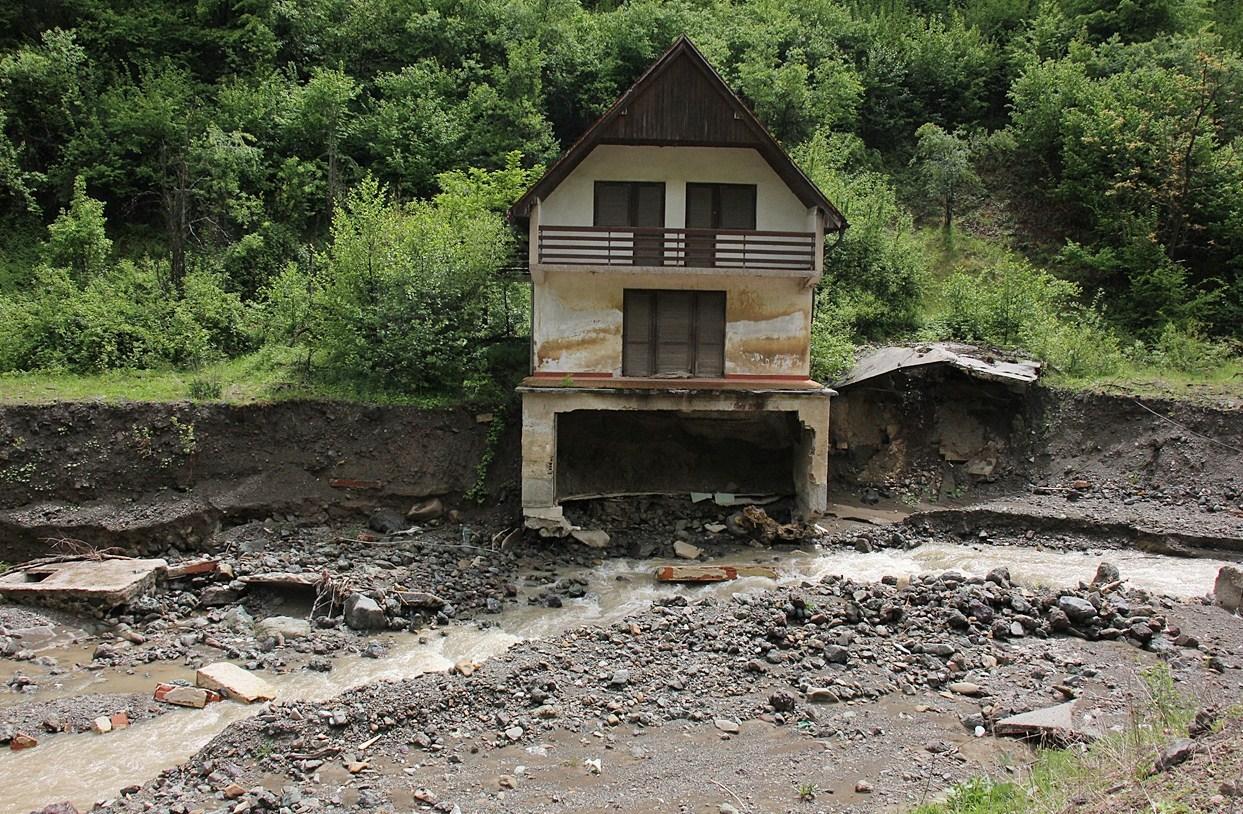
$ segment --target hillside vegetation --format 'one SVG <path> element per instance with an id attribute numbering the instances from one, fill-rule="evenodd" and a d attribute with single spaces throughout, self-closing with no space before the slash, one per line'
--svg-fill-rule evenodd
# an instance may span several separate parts
<path id="1" fill-rule="evenodd" d="M 503 209 L 680 34 L 687 33 L 846 215 L 852 226 L 830 251 L 815 314 L 814 373 L 831 378 L 861 342 L 954 337 L 1037 353 L 1068 381 L 1146 375 L 1238 383 L 1243 276 L 1243 3 L 1205 0 L 799 0 L 593 3 L 568 0 L 199 0 L 67 0 L 0 9 L 0 323 L 0 391 L 25 373 L 123 383 L 111 370 L 175 371 L 197 398 L 227 396 L 234 374 L 304 390 L 491 400 L 503 393 L 499 372 L 521 365 L 529 296 L 525 283 L 504 272 L 515 246 Z"/>

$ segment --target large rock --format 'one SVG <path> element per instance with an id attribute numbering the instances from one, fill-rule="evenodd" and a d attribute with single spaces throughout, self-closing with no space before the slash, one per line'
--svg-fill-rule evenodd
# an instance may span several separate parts
<path id="1" fill-rule="evenodd" d="M 387 628 L 387 619 L 383 610 L 375 600 L 361 593 L 353 593 L 347 599 L 344 606 L 344 615 L 346 624 L 351 628 L 357 630 L 378 630 Z"/>
<path id="2" fill-rule="evenodd" d="M 218 662 L 201 667 L 196 674 L 196 683 L 199 687 L 219 692 L 226 697 L 248 703 L 271 700 L 276 697 L 276 690 L 263 679 L 238 666 L 228 662 Z"/>
<path id="3" fill-rule="evenodd" d="M 597 529 L 574 529 L 570 534 L 573 539 L 591 548 L 600 549 L 607 548 L 610 541 L 610 537 L 607 532 Z"/>
<path id="4" fill-rule="evenodd" d="M 256 632 L 261 635 L 278 636 L 286 640 L 309 637 L 311 633 L 311 626 L 309 620 L 285 616 L 272 616 L 259 621 L 256 626 Z"/>
<path id="5" fill-rule="evenodd" d="M 1215 583 L 1214 590 L 1215 600 L 1218 605 L 1228 610 L 1237 612 L 1243 609 L 1243 569 L 1230 565 L 1224 565 L 1219 571 Z"/>
<path id="6" fill-rule="evenodd" d="M 1086 600 L 1072 595 L 1064 595 L 1058 598 L 1058 608 L 1063 611 L 1073 624 L 1084 624 L 1090 622 L 1097 617 L 1097 612 L 1094 606 Z"/>

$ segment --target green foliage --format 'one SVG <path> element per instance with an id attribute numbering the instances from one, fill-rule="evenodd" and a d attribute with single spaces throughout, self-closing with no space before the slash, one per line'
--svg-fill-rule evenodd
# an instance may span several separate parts
<path id="1" fill-rule="evenodd" d="M 934 123 L 925 123 L 916 130 L 917 143 L 914 156 L 911 162 L 927 196 L 936 202 L 943 213 L 943 225 L 946 230 L 951 228 L 956 205 L 962 195 L 976 187 L 980 183 L 972 163 L 971 146 L 968 140 L 958 133 L 950 133 Z"/>
<path id="2" fill-rule="evenodd" d="M 204 401 L 217 400 L 221 398 L 223 391 L 223 387 L 220 382 L 212 379 L 202 378 L 196 378 L 191 380 L 187 392 L 190 399 L 197 401 Z"/>
<path id="3" fill-rule="evenodd" d="M 499 215 L 463 201 L 483 199 L 496 180 L 485 176 L 478 185 L 448 193 L 444 201 L 402 204 L 391 201 L 381 183 L 368 177 L 351 193 L 333 218 L 331 242 L 308 275 L 291 266 L 268 288 L 266 308 L 278 324 L 308 347 L 327 376 L 370 387 L 412 392 L 460 392 L 471 372 L 482 364 L 483 342 L 505 335 L 492 304 L 500 285 L 495 274 L 508 255 L 512 238 Z"/>
<path id="4" fill-rule="evenodd" d="M 1199 371 L 1233 351 L 1243 313 L 1243 5 L 1225 0 L 985 0 L 879 3 L 846 0 L 581 3 L 574 0 L 478 0 L 468 3 L 388 1 L 218 4 L 142 0 L 117 7 L 97 2 L 60 3 L 52 11 L 0 10 L 0 97 L 0 258 L 1 366 L 98 370 L 121 364 L 198 364 L 246 353 L 259 342 L 321 372 L 358 370 L 353 387 L 420 387 L 474 393 L 496 392 L 481 346 L 526 329 L 529 290 L 468 269 L 494 267 L 510 243 L 496 216 L 560 149 L 569 144 L 680 34 L 688 33 L 850 220 L 852 228 L 830 249 L 813 316 L 813 363 L 820 376 L 842 368 L 857 342 L 902 339 L 921 329 L 946 292 L 927 285 L 929 262 L 912 220 L 934 204 L 959 245 L 989 241 L 995 254 L 1017 250 L 1079 288 L 1015 327 L 1000 300 L 960 325 L 1050 354 L 1061 369 L 1106 370 L 1125 344 L 1129 364 Z M 350 191 L 369 176 L 391 194 L 369 226 Z"/>
<path id="5" fill-rule="evenodd" d="M 854 336 L 862 340 L 878 339 L 915 328 L 926 274 L 926 262 L 914 234 L 910 214 L 898 201 L 895 190 L 882 173 L 858 168 L 864 161 L 863 147 L 855 137 L 821 131 L 795 151 L 796 158 L 847 218 L 850 226 L 837 243 L 832 235 L 826 238 L 825 277 L 817 293 L 817 309 L 832 308 L 839 313 L 828 322 L 839 323 L 845 318 Z"/>
<path id="6" fill-rule="evenodd" d="M 112 241 L 107 237 L 103 203 L 87 196 L 84 178 L 80 176 L 74 181 L 74 192 L 69 208 L 63 211 L 48 228 L 48 239 L 43 248 L 44 260 L 49 266 L 66 269 L 78 283 L 83 283 L 104 272 L 109 264 L 112 251 Z"/>
<path id="7" fill-rule="evenodd" d="M 974 778 L 955 787 L 943 803 L 921 805 L 912 810 L 912 814 L 1014 814 L 1025 811 L 1028 798 L 1022 788 L 1013 783 L 996 781 L 986 778 Z"/>
<path id="8" fill-rule="evenodd" d="M 928 327 L 929 334 L 1010 348 L 1022 348 L 1045 360 L 1060 372 L 1073 377 L 1110 374 L 1123 362 L 1119 338 L 1105 322 L 1097 308 L 1078 305 L 1080 291 L 1076 285 L 1034 268 L 1028 263 L 1011 259 L 977 275 L 955 272 L 944 281 L 942 297 L 947 309 L 938 322 Z"/>

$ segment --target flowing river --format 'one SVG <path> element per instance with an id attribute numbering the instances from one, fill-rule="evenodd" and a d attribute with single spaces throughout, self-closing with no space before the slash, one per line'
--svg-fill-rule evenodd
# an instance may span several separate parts
<path id="1" fill-rule="evenodd" d="M 381 634 L 389 644 L 389 656 L 377 660 L 354 656 L 337 659 L 331 672 L 298 671 L 284 675 L 263 674 L 277 689 L 281 700 L 327 700 L 354 686 L 446 670 L 460 659 L 486 660 L 525 639 L 551 637 L 574 626 L 611 623 L 646 608 L 655 598 L 680 593 L 692 597 L 722 597 L 772 588 L 773 580 L 757 576 L 697 587 L 657 583 L 651 575 L 662 561 L 611 560 L 589 571 L 562 575 L 588 578 L 591 590 L 583 599 L 567 600 L 561 609 L 521 605 L 492 618 L 498 625 L 483 630 L 469 623 L 423 634 Z M 222 701 L 201 710 L 176 710 L 101 737 L 92 734 L 51 736 L 33 750 L 0 753 L 0 814 L 23 814 L 53 801 L 70 800 L 84 810 L 97 800 L 113 796 L 124 786 L 143 783 L 164 770 L 187 760 L 230 723 L 257 713 L 260 707 Z M 744 554 L 729 559 L 730 563 L 753 562 L 775 566 L 780 584 L 795 584 L 836 574 L 864 580 L 956 570 L 967 575 L 983 575 L 996 566 L 1008 567 L 1015 582 L 1030 586 L 1067 586 L 1091 580 L 1101 559 L 1115 563 L 1130 586 L 1188 599 L 1209 592 L 1222 561 L 1210 559 L 1178 559 L 1132 551 L 1082 553 L 1015 547 L 927 544 L 911 550 L 864 553 L 837 550 Z M 89 687 L 58 694 L 149 691 L 157 679 L 194 678 L 192 669 L 178 665 L 153 665 L 138 675 L 117 674 L 94 678 Z M 57 692 L 39 693 L 34 699 L 53 697 Z"/>

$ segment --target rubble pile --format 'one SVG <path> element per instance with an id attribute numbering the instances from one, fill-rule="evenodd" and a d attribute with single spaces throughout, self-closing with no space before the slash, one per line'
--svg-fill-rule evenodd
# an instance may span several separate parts
<path id="1" fill-rule="evenodd" d="M 1096 584 L 1058 591 L 1014 587 L 1003 568 L 977 580 L 954 573 L 869 584 L 831 576 L 817 583 L 756 594 L 736 594 L 730 602 L 690 602 L 682 595 L 660 600 L 650 609 L 611 626 L 578 628 L 550 641 L 528 641 L 483 664 L 409 681 L 357 688 L 327 703 L 276 703 L 215 741 L 198 764 L 165 775 L 153 790 L 156 804 L 182 799 L 193 789 L 219 791 L 225 783 L 244 783 L 248 772 L 280 772 L 309 781 L 325 760 L 364 761 L 357 745 L 379 741 L 401 754 L 420 749 L 431 755 L 538 742 L 558 728 L 585 734 L 621 727 L 657 727 L 672 721 L 731 722 L 757 717 L 779 725 L 797 724 L 810 737 L 842 736 L 841 721 L 823 713 L 834 705 L 935 691 L 979 702 L 980 712 L 962 719 L 970 730 L 1032 707 L 1011 680 L 994 680 L 998 670 L 1028 670 L 1028 661 L 1047 664 L 1026 678 L 1073 697 L 1079 678 L 1038 655 L 1047 637 L 1116 638 L 1153 651 L 1177 663 L 1210 655 L 1196 651 L 1199 643 L 1166 624 L 1164 605 L 1141 592 L 1121 593 L 1117 573 L 1103 564 Z M 259 755 L 256 743 L 276 743 Z"/>

